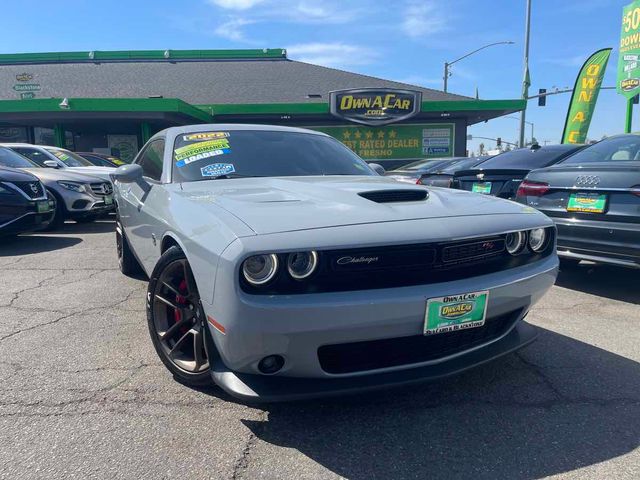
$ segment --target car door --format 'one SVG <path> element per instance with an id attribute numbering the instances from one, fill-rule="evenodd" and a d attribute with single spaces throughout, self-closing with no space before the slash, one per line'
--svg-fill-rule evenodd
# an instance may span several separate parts
<path id="1" fill-rule="evenodd" d="M 136 158 L 134 162 L 142 167 L 144 178 L 151 188 L 146 190 L 141 186 L 134 183 L 118 185 L 120 196 L 118 206 L 118 212 L 128 240 L 136 255 L 146 269 L 153 266 L 158 255 L 159 248 L 156 244 L 161 222 L 154 216 L 154 210 L 149 204 L 160 193 L 156 190 L 161 189 L 161 182 L 165 141 L 163 137 L 153 140 L 146 145 Z"/>

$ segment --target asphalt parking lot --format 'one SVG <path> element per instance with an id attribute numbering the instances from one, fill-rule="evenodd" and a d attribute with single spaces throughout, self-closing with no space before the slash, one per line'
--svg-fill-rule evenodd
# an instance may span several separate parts
<path id="1" fill-rule="evenodd" d="M 436 478 L 640 478 L 640 272 L 587 265 L 561 273 L 557 284 L 527 318 L 541 330 L 538 341 L 518 353 L 451 379 L 412 388 L 331 400 L 253 407 L 239 404 L 215 389 L 193 390 L 176 383 L 161 364 L 149 341 L 144 312 L 145 281 L 126 278 L 118 272 L 112 221 L 84 225 L 68 223 L 62 232 L 24 236 L 0 244 L 0 478 L 227 478 L 353 479 Z"/>

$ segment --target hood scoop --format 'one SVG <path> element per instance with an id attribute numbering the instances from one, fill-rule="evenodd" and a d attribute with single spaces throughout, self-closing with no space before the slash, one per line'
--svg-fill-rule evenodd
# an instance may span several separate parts
<path id="1" fill-rule="evenodd" d="M 413 202 L 426 200 L 428 196 L 428 190 L 420 188 L 422 189 L 390 189 L 361 192 L 357 194 L 364 198 L 377 203 Z"/>

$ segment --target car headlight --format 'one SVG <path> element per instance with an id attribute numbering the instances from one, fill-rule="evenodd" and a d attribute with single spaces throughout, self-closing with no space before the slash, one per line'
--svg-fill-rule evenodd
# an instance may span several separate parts
<path id="1" fill-rule="evenodd" d="M 274 254 L 264 254 L 260 255 L 255 255 L 248 258 L 243 262 L 242 271 L 245 278 L 251 285 L 262 285 L 267 283 L 276 275 L 278 268 L 278 257 Z"/>
<path id="2" fill-rule="evenodd" d="M 529 232 L 529 246 L 533 252 L 537 253 L 541 251 L 546 247 L 547 235 L 546 229 L 542 228 L 537 228 L 539 229 L 534 229 Z"/>
<path id="3" fill-rule="evenodd" d="M 318 263 L 318 254 L 314 251 L 304 251 L 302 252 L 294 252 L 289 254 L 287 258 L 287 270 L 293 279 L 300 280 L 307 278 L 316 270 Z"/>
<path id="4" fill-rule="evenodd" d="M 518 231 L 507 234 L 505 241 L 506 248 L 509 254 L 514 255 L 518 254 L 523 250 L 526 244 L 526 234 L 522 231 Z"/>
<path id="5" fill-rule="evenodd" d="M 58 181 L 57 183 L 64 188 L 68 189 L 69 190 L 77 192 L 82 193 L 86 191 L 85 187 L 82 183 L 66 181 Z"/>

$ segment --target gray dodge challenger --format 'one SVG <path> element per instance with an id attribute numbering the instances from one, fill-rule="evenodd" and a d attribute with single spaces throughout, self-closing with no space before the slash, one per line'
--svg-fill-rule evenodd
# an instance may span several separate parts
<path id="1" fill-rule="evenodd" d="M 470 192 L 402 184 L 379 175 L 352 151 L 330 136 L 308 130 L 276 126 L 214 124 L 168 128 L 152 137 L 131 165 L 120 166 L 113 174 L 118 211 L 116 237 L 120 269 L 127 275 L 141 269 L 148 277 L 147 316 L 151 339 L 159 357 L 176 379 L 190 386 L 214 383 L 233 396 L 249 401 L 292 400 L 403 385 L 449 376 L 514 351 L 536 339 L 536 330 L 522 320 L 529 310 L 554 283 L 558 268 L 553 221 L 531 207 Z"/>

